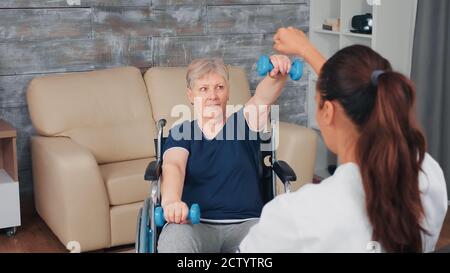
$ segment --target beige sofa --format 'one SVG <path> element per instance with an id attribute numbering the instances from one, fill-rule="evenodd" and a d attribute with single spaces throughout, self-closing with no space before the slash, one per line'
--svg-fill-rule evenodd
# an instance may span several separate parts
<path id="1" fill-rule="evenodd" d="M 172 106 L 179 104 L 190 106 L 185 95 L 185 68 L 153 68 L 148 70 L 143 78 L 139 69 L 132 67 L 123 67 L 89 72 L 81 72 L 39 77 L 32 80 L 27 91 L 27 100 L 32 123 L 38 135 L 32 138 L 31 143 L 35 204 L 37 212 L 65 246 L 71 241 L 80 243 L 81 251 L 87 251 L 134 243 L 137 213 L 149 189 L 149 183 L 144 181 L 143 177 L 146 166 L 155 156 L 153 140 L 156 136 L 155 122 L 161 118 L 167 119 L 169 128 L 177 118 L 171 117 Z M 294 185 L 294 189 L 312 180 L 316 150 L 316 136 L 313 131 L 297 125 L 280 123 L 280 145 L 277 158 L 287 161 L 297 173 L 298 180 Z M 243 104 L 251 97 L 245 71 L 236 67 L 230 67 L 231 96 L 229 104 Z"/>

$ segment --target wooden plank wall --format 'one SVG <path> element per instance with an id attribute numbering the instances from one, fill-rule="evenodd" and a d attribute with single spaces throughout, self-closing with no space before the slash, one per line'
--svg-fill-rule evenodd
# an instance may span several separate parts
<path id="1" fill-rule="evenodd" d="M 35 133 L 28 114 L 25 96 L 27 85 L 33 77 L 56 73 L 92 70 L 125 65 L 133 65 L 144 70 L 153 66 L 165 66 L 186 65 L 195 57 L 216 56 L 223 57 L 226 63 L 246 67 L 253 91 L 259 80 L 254 70 L 256 61 L 259 55 L 272 53 L 272 37 L 277 28 L 284 26 L 293 26 L 309 31 L 309 0 L 145 0 L 80 0 L 80 6 L 70 6 L 71 0 L 0 0 L 0 117 L 6 120 L 18 129 L 19 178 L 21 182 L 21 190 L 27 193 L 32 193 L 32 180 L 29 138 Z M 307 76 L 296 84 L 290 81 L 286 90 L 279 100 L 281 120 L 306 125 L 306 96 Z"/>

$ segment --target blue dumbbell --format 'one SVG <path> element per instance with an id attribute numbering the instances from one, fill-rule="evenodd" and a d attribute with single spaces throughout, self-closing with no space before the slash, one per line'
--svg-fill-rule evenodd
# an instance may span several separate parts
<path id="1" fill-rule="evenodd" d="M 188 219 L 192 224 L 196 224 L 200 223 L 200 208 L 198 204 L 192 204 L 188 214 Z M 157 227 L 163 227 L 165 223 L 164 212 L 162 207 L 156 207 L 155 210 L 154 215 L 155 223 Z"/>
<path id="2" fill-rule="evenodd" d="M 269 72 L 273 70 L 274 67 L 270 60 L 270 58 L 266 55 L 264 55 L 259 58 L 257 65 L 257 72 L 259 76 L 266 76 Z M 296 59 L 292 64 L 289 74 L 292 80 L 297 81 L 301 79 L 303 74 L 303 61 Z"/>

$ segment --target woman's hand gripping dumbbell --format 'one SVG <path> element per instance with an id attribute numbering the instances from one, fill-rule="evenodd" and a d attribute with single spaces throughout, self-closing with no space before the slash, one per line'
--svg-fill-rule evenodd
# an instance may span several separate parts
<path id="1" fill-rule="evenodd" d="M 275 76 L 271 74 L 273 73 L 274 68 L 273 61 L 276 61 L 277 55 L 270 57 L 266 55 L 264 55 L 259 58 L 257 65 L 257 72 L 259 76 L 265 76 L 269 73 L 272 73 L 270 74 L 268 75 Z M 298 59 L 295 59 L 289 67 L 282 69 L 278 69 L 277 73 L 282 73 L 280 74 L 284 75 L 288 72 L 292 80 L 297 81 L 301 79 L 303 74 L 303 66 L 304 66 L 302 61 Z"/>
<path id="2" fill-rule="evenodd" d="M 188 211 L 186 204 L 183 202 L 176 202 L 171 204 L 168 204 L 165 208 L 169 214 L 166 218 L 164 215 L 164 211 L 162 207 L 155 208 L 154 215 L 155 223 L 157 227 L 163 227 L 167 219 L 169 223 L 173 223 L 182 224 L 187 223 L 188 219 L 192 224 L 196 224 L 200 223 L 200 208 L 198 204 L 192 204 L 191 208 Z"/>

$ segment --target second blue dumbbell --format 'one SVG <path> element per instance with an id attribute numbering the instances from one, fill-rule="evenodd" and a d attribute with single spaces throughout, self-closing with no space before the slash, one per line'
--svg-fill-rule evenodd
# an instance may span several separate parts
<path id="1" fill-rule="evenodd" d="M 270 60 L 270 58 L 266 55 L 264 55 L 259 58 L 257 65 L 257 72 L 259 76 L 266 76 L 269 72 L 273 70 L 274 67 Z M 292 80 L 297 81 L 301 79 L 303 75 L 303 61 L 297 59 L 293 61 L 289 74 Z"/>
<path id="2" fill-rule="evenodd" d="M 198 204 L 192 204 L 188 214 L 188 219 L 192 224 L 196 224 L 200 223 L 200 208 Z M 157 227 L 161 227 L 164 226 L 165 222 L 166 222 L 164 216 L 163 208 L 161 207 L 156 207 L 154 213 L 154 217 L 155 223 Z"/>

